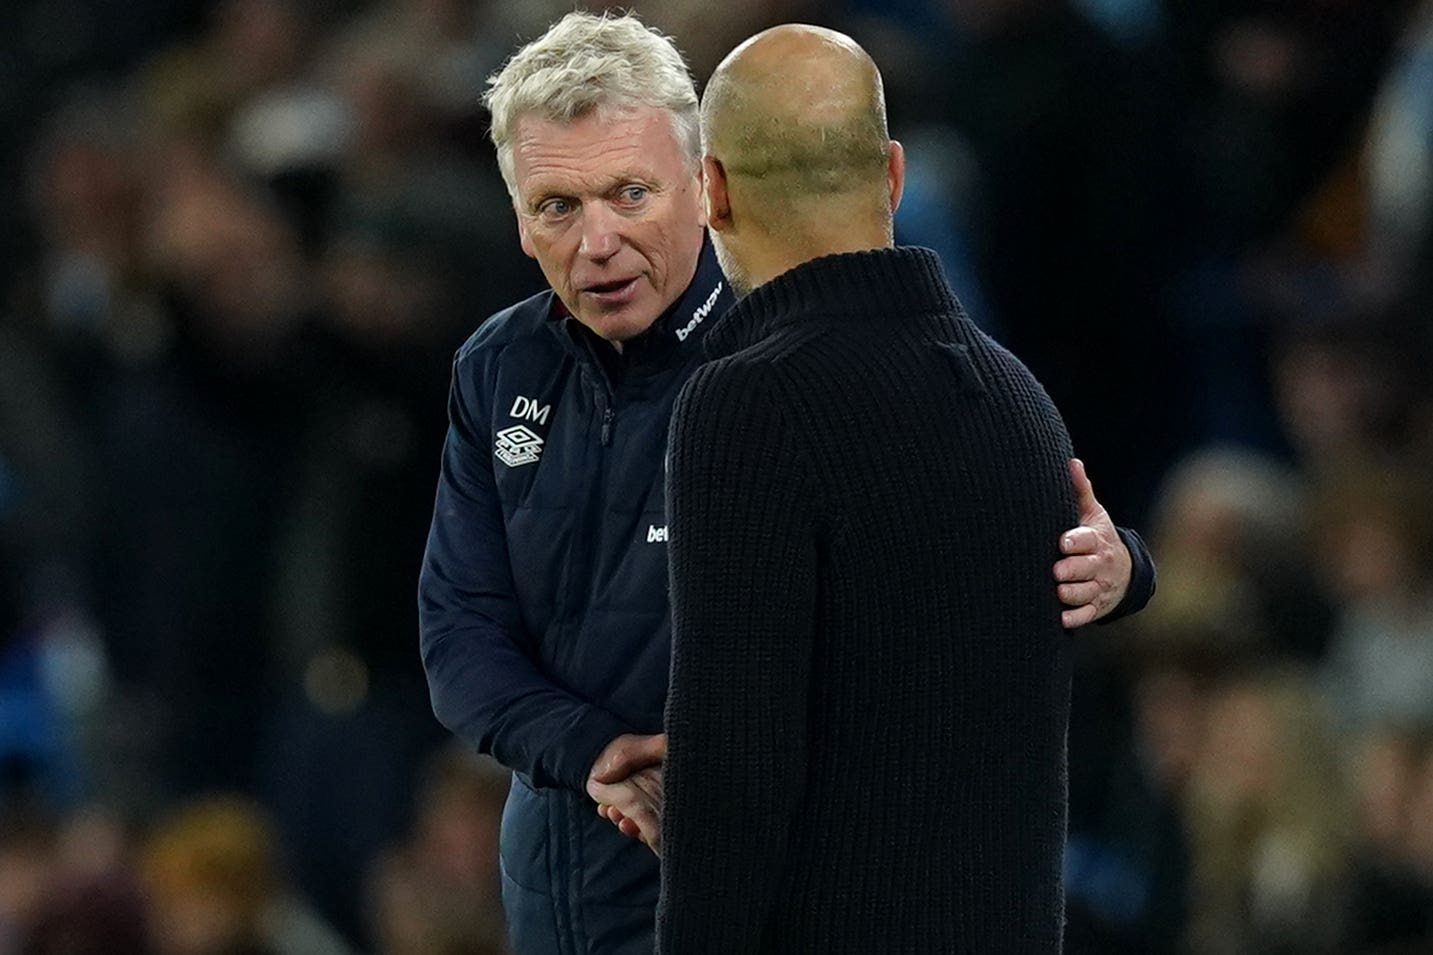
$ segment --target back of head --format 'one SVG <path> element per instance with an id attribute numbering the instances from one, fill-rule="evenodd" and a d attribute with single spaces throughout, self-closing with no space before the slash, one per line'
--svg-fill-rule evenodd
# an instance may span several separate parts
<path id="1" fill-rule="evenodd" d="M 870 56 L 848 36 L 819 27 L 791 24 L 764 31 L 739 46 L 718 67 L 705 91 L 701 113 L 704 151 L 726 172 L 734 211 L 774 235 L 799 244 L 816 244 L 807 251 L 820 255 L 823 240 L 839 244 L 842 230 L 878 227 L 889 237 L 892 210 L 889 168 L 891 153 L 881 76 Z"/>
<path id="2" fill-rule="evenodd" d="M 682 57 L 670 39 L 631 15 L 613 16 L 574 12 L 563 17 L 542 36 L 520 49 L 489 81 L 485 102 L 491 114 L 491 135 L 498 154 L 499 166 L 510 191 L 514 190 L 513 139 L 518 119 L 526 114 L 557 123 L 568 123 L 596 111 L 647 105 L 669 111 L 678 136 L 694 167 L 701 156 L 696 92 Z"/>

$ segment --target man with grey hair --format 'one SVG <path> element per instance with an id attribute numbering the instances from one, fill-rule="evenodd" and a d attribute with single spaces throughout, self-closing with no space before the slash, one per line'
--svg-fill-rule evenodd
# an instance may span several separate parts
<path id="1" fill-rule="evenodd" d="M 422 654 L 437 717 L 460 737 L 515 771 L 500 840 L 504 901 L 516 955 L 651 953 L 659 878 L 657 858 L 629 834 L 650 833 L 660 802 L 671 622 L 668 602 L 664 468 L 668 425 L 675 396 L 704 358 L 702 338 L 734 299 L 703 228 L 696 93 L 681 57 L 670 41 L 633 18 L 572 13 L 517 53 L 490 82 L 493 139 L 513 201 L 522 247 L 541 267 L 550 289 L 491 317 L 458 352 L 454 364 L 447 439 L 419 592 Z M 1152 570 L 1137 537 L 1122 538 L 1096 503 L 1064 540 L 1056 574 L 1074 626 L 1141 606 L 1152 587 Z"/>

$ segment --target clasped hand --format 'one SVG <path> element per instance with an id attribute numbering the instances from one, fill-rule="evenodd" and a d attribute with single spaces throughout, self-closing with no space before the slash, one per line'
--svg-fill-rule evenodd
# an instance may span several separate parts
<path id="1" fill-rule="evenodd" d="M 614 824 L 623 834 L 640 840 L 660 856 L 661 824 L 663 801 L 662 761 L 666 751 L 666 734 L 647 736 L 624 734 L 608 745 L 596 760 L 586 786 L 588 794 L 597 804 L 598 814 Z"/>

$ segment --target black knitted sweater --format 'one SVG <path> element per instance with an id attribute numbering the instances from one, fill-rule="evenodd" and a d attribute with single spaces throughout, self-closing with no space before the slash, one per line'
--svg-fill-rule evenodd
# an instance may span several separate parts
<path id="1" fill-rule="evenodd" d="M 711 361 L 684 387 L 671 424 L 668 494 L 674 633 L 658 951 L 671 955 L 895 955 L 1059 952 L 1063 914 L 1061 863 L 1065 831 L 1069 648 L 1051 575 L 1059 534 L 1076 523 L 1068 437 L 1058 412 L 1026 368 L 966 319 L 931 252 L 904 248 L 826 257 L 805 264 L 766 284 L 732 308 L 706 338 Z"/>

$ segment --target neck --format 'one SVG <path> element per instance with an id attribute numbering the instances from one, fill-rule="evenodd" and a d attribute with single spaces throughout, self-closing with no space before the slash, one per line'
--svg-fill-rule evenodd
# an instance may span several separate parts
<path id="1" fill-rule="evenodd" d="M 794 243 L 764 235 L 747 258 L 747 274 L 753 288 L 762 285 L 804 263 L 824 256 L 890 248 L 894 246 L 893 238 L 887 228 L 848 231 L 837 235 L 818 235 L 808 242 Z"/>

